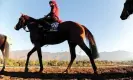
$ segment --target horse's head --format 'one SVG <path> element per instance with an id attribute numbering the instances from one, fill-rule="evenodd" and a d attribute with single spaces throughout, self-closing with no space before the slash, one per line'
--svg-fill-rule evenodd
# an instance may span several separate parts
<path id="1" fill-rule="evenodd" d="M 27 24 L 28 19 L 29 21 L 29 16 L 22 14 L 21 17 L 20 17 L 18 22 L 14 28 L 16 30 L 18 30 L 22 28 L 25 29 Z"/>
<path id="2" fill-rule="evenodd" d="M 124 2 L 124 7 L 120 17 L 122 20 L 126 20 L 133 12 L 133 0 L 126 0 L 125 4 Z"/>

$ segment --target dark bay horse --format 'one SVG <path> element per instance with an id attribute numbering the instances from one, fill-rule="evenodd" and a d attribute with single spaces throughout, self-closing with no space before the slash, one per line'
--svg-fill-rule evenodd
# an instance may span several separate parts
<path id="1" fill-rule="evenodd" d="M 133 12 L 133 0 L 126 0 L 125 4 L 124 2 L 124 7 L 120 17 L 122 20 L 126 20 Z"/>
<path id="2" fill-rule="evenodd" d="M 26 62 L 25 66 L 25 70 L 27 73 L 28 69 L 28 65 L 29 59 L 32 53 L 36 51 L 37 51 L 39 59 L 40 65 L 40 72 L 42 72 L 43 68 L 42 60 L 42 56 L 41 47 L 45 45 L 49 45 L 58 44 L 64 42 L 66 40 L 67 40 L 69 45 L 71 57 L 70 63 L 68 65 L 67 70 L 66 68 L 65 72 L 68 72 L 71 67 L 72 64 L 76 57 L 75 48 L 77 45 L 87 54 L 90 59 L 90 61 L 92 65 L 94 72 L 95 73 L 97 73 L 97 68 L 95 64 L 94 59 L 98 58 L 99 55 L 98 54 L 96 45 L 93 35 L 91 33 L 86 27 L 75 22 L 69 21 L 62 22 L 58 27 L 58 31 L 56 32 L 43 32 L 42 28 L 40 27 L 38 23 L 34 21 L 35 19 L 26 15 L 23 15 L 22 13 L 21 17 L 20 17 L 18 22 L 14 28 L 17 30 L 22 29 L 20 28 L 24 28 L 25 29 L 27 25 L 27 27 L 30 33 L 30 37 L 31 41 L 34 45 L 33 49 L 28 53 Z M 84 42 L 84 39 L 86 36 L 89 41 L 90 45 L 90 49 L 88 48 Z"/>
<path id="3" fill-rule="evenodd" d="M 0 71 L 4 71 L 6 64 L 7 60 L 9 56 L 10 43 L 9 39 L 10 41 L 9 37 L 5 36 L 7 35 L 0 34 L 0 49 L 2 53 L 4 61 L 2 70 Z"/>

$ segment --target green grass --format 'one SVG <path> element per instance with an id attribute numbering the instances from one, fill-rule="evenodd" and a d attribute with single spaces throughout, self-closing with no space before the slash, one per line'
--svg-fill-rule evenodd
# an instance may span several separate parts
<path id="1" fill-rule="evenodd" d="M 115 62 L 111 61 L 105 61 L 107 60 L 103 61 L 97 61 L 99 60 L 95 61 L 96 65 L 99 66 L 109 66 L 124 65 L 133 65 L 133 61 L 125 61 L 117 62 L 113 61 Z M 51 66 L 59 66 L 64 67 L 68 66 L 68 63 L 70 62 L 66 61 L 60 61 L 55 60 L 51 61 L 43 61 L 43 65 L 48 67 Z M 11 66 L 24 67 L 25 65 L 26 60 L 17 60 L 9 59 L 7 62 L 7 66 Z M 71 66 L 76 67 L 87 67 L 91 66 L 90 61 L 74 61 L 73 65 Z M 35 60 L 37 61 L 31 61 L 29 62 L 29 66 L 39 66 L 39 61 Z M 2 58 L 1 60 L 0 58 L 0 66 L 3 66 L 2 62 L 3 64 L 3 62 Z"/>

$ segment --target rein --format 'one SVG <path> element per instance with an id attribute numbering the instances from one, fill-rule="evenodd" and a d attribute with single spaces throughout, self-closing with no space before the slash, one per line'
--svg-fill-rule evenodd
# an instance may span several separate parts
<path id="1" fill-rule="evenodd" d="M 29 17 L 25 15 L 24 14 L 22 19 L 23 21 L 23 25 L 24 23 L 25 22 L 27 22 L 25 21 L 29 19 Z M 27 32 L 31 32 L 30 31 L 25 29 L 27 28 L 25 27 L 22 28 Z"/>
<path id="2" fill-rule="evenodd" d="M 22 28 L 27 32 L 31 32 L 30 31 L 25 29 L 27 28 L 25 27 Z"/>

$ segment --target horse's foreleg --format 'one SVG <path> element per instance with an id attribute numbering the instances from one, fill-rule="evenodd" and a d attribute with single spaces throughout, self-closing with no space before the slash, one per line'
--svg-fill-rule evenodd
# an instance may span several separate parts
<path id="1" fill-rule="evenodd" d="M 36 47 L 38 55 L 40 66 L 40 71 L 38 72 L 42 72 L 43 71 L 43 67 L 42 58 L 41 46 L 37 44 Z"/>
<path id="2" fill-rule="evenodd" d="M 28 72 L 28 67 L 29 59 L 32 53 L 36 51 L 36 48 L 34 46 L 33 49 L 27 54 L 27 58 L 25 66 L 25 72 Z"/>
<path id="3" fill-rule="evenodd" d="M 80 44 L 79 43 L 80 48 L 87 54 L 90 59 L 90 61 L 91 63 L 95 74 L 97 74 L 97 68 L 95 64 L 94 60 L 92 56 L 92 54 L 90 50 L 85 44 L 84 42 Z"/>
<path id="4" fill-rule="evenodd" d="M 63 72 L 67 72 L 67 74 L 72 65 L 74 60 L 75 60 L 76 56 L 75 50 L 76 44 L 74 43 L 68 42 L 69 44 L 70 51 L 71 57 L 70 64 L 69 62 L 67 69 Z"/>

